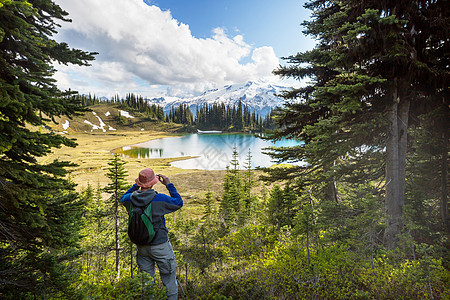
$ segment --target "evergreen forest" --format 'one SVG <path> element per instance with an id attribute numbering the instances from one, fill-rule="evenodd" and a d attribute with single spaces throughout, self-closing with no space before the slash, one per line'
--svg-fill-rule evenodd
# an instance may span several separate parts
<path id="1" fill-rule="evenodd" d="M 113 98 L 105 104 L 137 112 L 156 123 L 174 123 L 216 130 L 265 132 L 264 138 L 276 141 L 284 138 L 304 141 L 300 146 L 264 149 L 280 164 L 270 168 L 255 170 L 251 168 L 252 154 L 234 152 L 218 189 L 205 188 L 198 199 L 184 198 L 185 206 L 193 202 L 202 209 L 192 216 L 183 208 L 165 217 L 176 256 L 180 299 L 450 299 L 448 188 L 448 141 L 450 62 L 450 6 L 443 0 L 392 1 L 308 0 L 305 5 L 311 12 L 311 18 L 303 23 L 304 33 L 317 40 L 316 48 L 284 58 L 286 63 L 273 71 L 282 78 L 309 79 L 308 86 L 284 91 L 285 104 L 267 116 L 257 116 L 241 103 L 235 107 L 217 104 L 198 107 L 195 113 L 183 104 L 166 114 L 156 105 L 148 105 L 143 98 L 130 93 L 125 99 Z M 73 118 L 89 111 L 91 105 L 98 103 L 98 98 L 58 89 L 54 77 L 54 62 L 88 67 L 98 53 L 82 51 L 54 39 L 60 22 L 70 21 L 70 15 L 51 0 L 0 0 L 0 299 L 165 299 L 165 290 L 158 276 L 153 280 L 136 267 L 136 249 L 127 236 L 127 213 L 119 202 L 120 197 L 130 186 L 127 159 L 114 154 L 102 169 L 110 182 L 103 186 L 93 181 L 80 190 L 71 179 L 72 161 L 43 159 L 55 149 L 78 146 L 73 138 L 44 129 L 62 116 Z M 238 156 L 246 156 L 245 164 L 239 164 Z"/>
<path id="2" fill-rule="evenodd" d="M 182 124 L 185 132 L 191 131 L 196 132 L 196 128 L 204 130 L 217 130 L 231 132 L 257 132 L 261 133 L 269 129 L 273 129 L 274 125 L 272 119 L 274 113 L 271 112 L 265 116 L 260 116 L 247 105 L 239 101 L 237 105 L 227 105 L 223 103 L 219 103 L 196 105 L 195 115 L 187 104 L 180 104 L 177 106 L 172 106 L 168 113 L 164 113 L 163 107 L 156 104 L 151 104 L 141 96 L 130 93 L 125 98 L 121 98 L 117 95 L 107 100 L 101 100 L 94 95 L 74 95 L 73 99 L 78 102 L 87 107 L 100 104 L 107 105 L 115 105 L 120 108 L 140 114 L 146 119 L 151 121 Z M 119 117 L 119 123 L 126 121 Z"/>

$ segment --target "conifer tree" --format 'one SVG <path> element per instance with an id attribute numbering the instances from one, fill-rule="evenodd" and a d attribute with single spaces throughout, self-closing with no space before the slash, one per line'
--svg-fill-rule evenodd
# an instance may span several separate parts
<path id="1" fill-rule="evenodd" d="M 243 189 L 242 188 L 242 179 L 241 175 L 239 159 L 239 155 L 236 145 L 234 145 L 232 154 L 232 158 L 230 162 L 230 174 L 232 179 L 231 190 L 229 191 L 230 195 L 230 199 L 232 202 L 233 209 L 236 213 L 240 214 L 242 207 L 242 200 L 241 198 Z"/>
<path id="2" fill-rule="evenodd" d="M 288 182 L 283 189 L 276 183 L 271 191 L 269 199 L 267 206 L 267 209 L 269 222 L 276 226 L 280 230 L 284 226 L 288 226 L 292 227 L 294 218 L 298 210 L 295 207 L 297 198 L 296 194 L 292 190 L 291 184 L 292 183 Z"/>
<path id="3" fill-rule="evenodd" d="M 235 112 L 234 124 L 236 128 L 236 130 L 242 130 L 244 126 L 243 110 L 243 106 L 241 101 L 239 101 L 237 109 Z"/>
<path id="4" fill-rule="evenodd" d="M 418 243 L 429 241 L 436 243 L 449 232 L 448 215 L 448 177 L 447 173 L 448 163 L 448 136 L 447 127 L 444 115 L 448 115 L 448 108 L 441 107 L 421 117 L 420 126 L 415 126 L 411 134 L 414 139 L 412 143 L 413 153 L 409 158 L 409 163 L 407 166 L 407 174 L 408 178 L 407 185 L 407 198 L 410 199 L 406 205 L 407 216 L 415 228 L 414 233 Z M 442 126 L 442 130 L 437 130 L 436 123 Z"/>
<path id="5" fill-rule="evenodd" d="M 269 199 L 267 206 L 268 212 L 267 210 L 268 219 L 269 223 L 277 227 L 279 232 L 280 228 L 285 224 L 282 224 L 283 211 L 283 207 L 284 195 L 283 191 L 279 185 L 275 184 L 270 192 L 270 196 Z"/>
<path id="6" fill-rule="evenodd" d="M 84 217 L 85 223 L 82 233 L 84 237 L 82 243 L 83 248 L 85 251 L 84 255 L 86 263 L 86 267 L 88 271 L 95 275 L 100 275 L 101 270 L 105 269 L 107 255 L 111 246 L 111 237 L 114 236 L 110 220 L 110 209 L 102 197 L 102 189 L 98 181 L 97 186 L 94 190 L 89 183 L 88 186 L 82 193 L 87 202 L 86 207 L 87 209 Z"/>
<path id="7" fill-rule="evenodd" d="M 93 54 L 71 48 L 64 42 L 56 42 L 53 38 L 58 21 L 68 21 L 66 12 L 51 0 L 33 1 L 12 1 L 0 0 L 0 200 L 0 259 L 1 263 L 0 292 L 3 296 L 13 295 L 19 298 L 26 293 L 45 298 L 47 293 L 52 290 L 59 290 L 61 295 L 67 291 L 70 285 L 64 282 L 70 275 L 64 264 L 70 256 L 62 256 L 62 249 L 69 254 L 71 248 L 77 247 L 78 234 L 83 204 L 74 191 L 74 184 L 65 179 L 70 163 L 58 161 L 45 164 L 39 163 L 37 158 L 44 156 L 53 148 L 64 145 L 73 147 L 76 143 L 69 138 L 39 129 L 58 116 L 72 116 L 83 111 L 80 101 L 71 98 L 72 92 L 63 92 L 58 89 L 52 76 L 56 72 L 51 63 L 87 65 L 93 58 Z"/>
<path id="8" fill-rule="evenodd" d="M 118 154 L 115 154 L 113 159 L 108 163 L 109 166 L 107 176 L 111 181 L 104 189 L 105 192 L 112 194 L 111 198 L 113 202 L 114 211 L 113 215 L 115 227 L 115 243 L 116 265 L 115 265 L 117 277 L 121 276 L 120 275 L 120 245 L 119 228 L 120 224 L 119 207 L 119 203 L 121 195 L 127 190 L 127 184 L 126 180 L 127 172 L 123 166 L 127 163 L 121 159 Z"/>
<path id="9" fill-rule="evenodd" d="M 206 220 L 208 227 L 211 223 L 211 219 L 214 213 L 212 204 L 213 198 L 213 194 L 209 189 L 207 193 L 206 194 L 205 203 L 205 207 L 204 216 L 201 218 Z"/>
<path id="10" fill-rule="evenodd" d="M 240 216 L 241 210 L 243 189 L 242 186 L 242 179 L 239 166 L 239 155 L 236 146 L 234 146 L 230 166 L 227 166 L 226 174 L 224 181 L 224 188 L 223 197 L 220 205 L 220 209 L 221 213 L 224 218 L 226 224 L 230 225 L 237 221 Z"/>
<path id="11" fill-rule="evenodd" d="M 244 212 L 247 216 L 251 214 L 253 207 L 254 197 L 252 194 L 252 190 L 255 185 L 255 181 L 252 168 L 252 159 L 251 150 L 249 149 L 247 157 L 245 163 L 245 173 L 243 177 L 243 193 L 244 209 L 243 214 Z"/>
<path id="12" fill-rule="evenodd" d="M 347 175 L 355 181 L 385 178 L 385 199 L 386 219 L 385 242 L 388 247 L 395 247 L 401 230 L 405 195 L 406 159 L 411 115 L 417 116 L 421 114 L 420 106 L 426 110 L 436 102 L 440 102 L 449 78 L 448 64 L 443 63 L 444 49 L 448 49 L 449 32 L 437 26 L 448 22 L 448 9 L 444 9 L 445 1 L 400 2 L 396 1 L 342 1 L 310 1 L 305 6 L 313 11 L 313 19 L 304 23 L 306 27 L 305 33 L 314 36 L 318 41 L 316 48 L 287 58 L 291 66 L 281 67 L 274 73 L 284 76 L 296 78 L 312 77 L 312 84 L 306 87 L 284 92 L 284 98 L 303 98 L 303 100 L 289 103 L 275 116 L 280 127 L 273 138 L 288 137 L 304 140 L 305 144 L 295 149 L 279 149 L 274 156 L 283 160 L 306 161 L 313 169 L 322 168 L 327 183 Z M 291 173 L 299 172 L 298 168 L 286 171 Z M 385 172 L 379 172 L 384 165 Z"/>

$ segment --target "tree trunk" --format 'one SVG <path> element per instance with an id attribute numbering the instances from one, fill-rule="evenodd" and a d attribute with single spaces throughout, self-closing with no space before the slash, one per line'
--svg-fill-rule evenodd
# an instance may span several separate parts
<path id="1" fill-rule="evenodd" d="M 448 143 L 448 107 L 449 106 L 445 105 L 445 101 L 444 99 L 443 112 L 443 127 L 442 138 L 443 142 L 442 146 L 441 163 L 441 217 L 444 228 L 444 230 L 449 230 L 448 203 Z"/>
<path id="2" fill-rule="evenodd" d="M 115 193 L 115 240 L 116 263 L 115 270 L 116 268 L 117 279 L 121 278 L 120 277 L 120 267 L 119 269 L 120 264 L 119 247 L 120 247 L 119 240 L 119 224 L 118 205 L 119 199 L 117 193 Z"/>
<path id="3" fill-rule="evenodd" d="M 337 194 L 336 181 L 332 180 L 328 182 L 328 188 L 327 190 L 328 198 L 330 201 L 338 203 L 338 198 Z"/>
<path id="4" fill-rule="evenodd" d="M 133 244 L 130 243 L 130 268 L 131 278 L 135 277 L 134 276 L 133 269 Z"/>
<path id="5" fill-rule="evenodd" d="M 338 196 L 335 178 L 334 176 L 332 177 L 327 179 L 328 182 L 327 183 L 325 191 L 326 196 L 326 200 L 327 199 L 332 202 L 338 203 Z M 327 173 L 329 172 L 331 168 L 329 164 L 325 164 L 324 167 L 324 172 Z M 335 164 L 333 161 L 333 165 Z"/>
<path id="6" fill-rule="evenodd" d="M 407 138 L 408 118 L 410 101 L 407 96 L 400 99 L 398 80 L 394 79 L 393 83 L 391 104 L 388 110 L 387 115 L 389 126 L 386 145 L 386 193 L 385 204 L 386 218 L 385 243 L 388 248 L 394 248 L 396 244 L 403 225 L 402 220 L 405 195 L 406 159 L 407 143 Z"/>

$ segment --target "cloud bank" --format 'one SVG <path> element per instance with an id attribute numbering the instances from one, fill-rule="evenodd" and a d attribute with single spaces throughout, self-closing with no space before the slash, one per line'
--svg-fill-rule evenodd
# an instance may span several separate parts
<path id="1" fill-rule="evenodd" d="M 165 93 L 167 86 L 170 93 L 179 96 L 187 91 L 192 93 L 227 84 L 244 82 L 250 80 L 275 78 L 271 72 L 280 63 L 271 46 L 253 48 L 245 42 L 242 35 L 230 36 L 224 28 L 215 28 L 209 38 L 196 38 L 191 32 L 188 25 L 181 23 L 174 19 L 169 11 L 163 11 L 157 6 L 149 6 L 141 0 L 122 0 L 118 1 L 104 0 L 56 0 L 55 2 L 68 12 L 73 23 L 63 23 L 56 38 L 67 43 L 72 47 L 100 53 L 90 67 L 64 66 L 57 66 L 58 71 L 55 76 L 60 87 L 64 89 L 70 88 L 85 92 L 109 95 L 117 93 L 135 92 L 148 96 Z"/>

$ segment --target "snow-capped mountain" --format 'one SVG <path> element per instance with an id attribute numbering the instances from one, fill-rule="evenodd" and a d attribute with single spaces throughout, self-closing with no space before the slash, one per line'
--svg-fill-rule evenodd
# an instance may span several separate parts
<path id="1" fill-rule="evenodd" d="M 190 107 L 192 112 L 195 114 L 196 108 L 204 104 L 223 103 L 227 105 L 237 105 L 240 101 L 248 106 L 252 111 L 256 111 L 260 115 L 266 115 L 269 111 L 275 107 L 280 106 L 284 103 L 283 99 L 274 95 L 279 93 L 283 90 L 288 90 L 288 87 L 280 86 L 262 82 L 249 81 L 245 84 L 236 84 L 224 86 L 223 88 L 210 90 L 206 91 L 200 95 L 195 97 L 189 98 L 163 97 L 148 99 L 149 103 L 154 103 L 164 107 L 164 111 L 167 112 L 173 107 L 177 107 L 181 104 L 186 104 Z"/>

